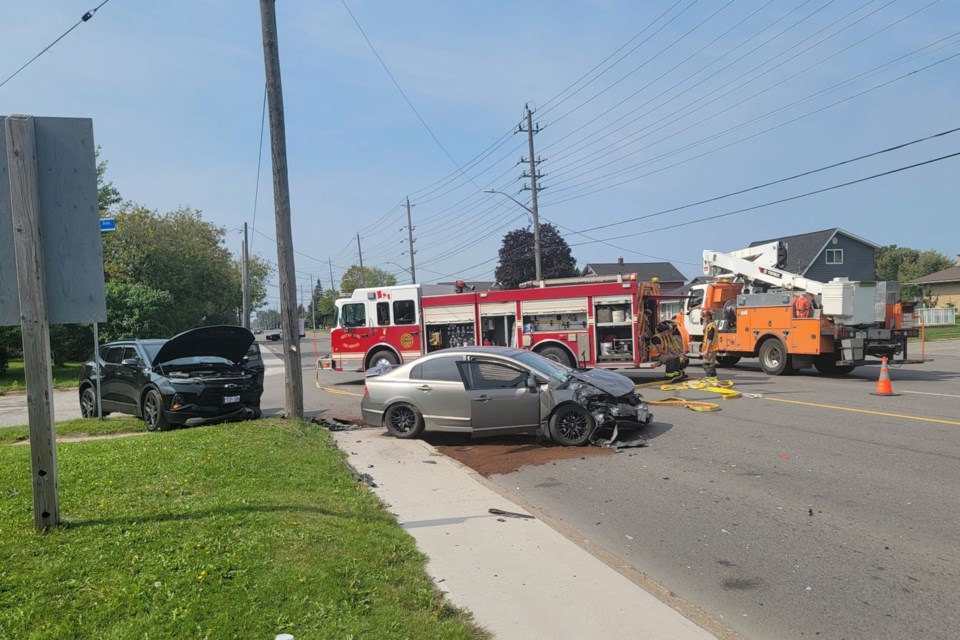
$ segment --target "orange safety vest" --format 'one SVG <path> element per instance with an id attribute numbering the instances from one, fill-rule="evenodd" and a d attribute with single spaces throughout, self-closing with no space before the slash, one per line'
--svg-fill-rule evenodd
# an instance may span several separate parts
<path id="1" fill-rule="evenodd" d="M 667 331 L 654 333 L 654 338 L 659 341 L 652 341 L 654 348 L 651 354 L 655 357 L 664 356 L 679 356 L 682 352 L 682 347 L 677 338 L 673 333 L 671 329 Z"/>
<path id="2" fill-rule="evenodd" d="M 718 327 L 715 321 L 711 320 L 704 328 L 704 338 L 701 347 L 701 353 L 707 353 L 718 350 L 719 346 L 718 333 Z M 712 338 L 711 335 L 711 329 L 712 331 Z"/>
<path id="3" fill-rule="evenodd" d="M 809 318 L 811 314 L 811 308 L 812 306 L 810 300 L 804 295 L 800 294 L 795 296 L 793 302 L 794 314 L 796 318 L 802 319 Z"/>

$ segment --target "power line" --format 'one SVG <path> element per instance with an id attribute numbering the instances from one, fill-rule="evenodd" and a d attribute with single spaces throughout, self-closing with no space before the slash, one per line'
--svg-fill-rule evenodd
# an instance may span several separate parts
<path id="1" fill-rule="evenodd" d="M 629 234 L 620 234 L 618 238 L 627 238 L 685 226 L 756 210 L 843 188 L 927 165 L 960 156 L 960 152 L 954 153 L 872 175 L 862 178 L 772 201 L 752 206 L 676 224 Z M 573 247 L 591 244 L 595 242 L 584 242 L 569 245 Z"/>
<path id="2" fill-rule="evenodd" d="M 16 71 L 4 80 L 0 85 L 1 88 L 8 82 L 22 71 L 71 32 L 82 23 L 89 21 L 95 15 L 98 10 L 106 4 L 110 0 L 103 0 L 97 7 L 87 12 L 72 26 L 55 40 L 47 46 Z"/>

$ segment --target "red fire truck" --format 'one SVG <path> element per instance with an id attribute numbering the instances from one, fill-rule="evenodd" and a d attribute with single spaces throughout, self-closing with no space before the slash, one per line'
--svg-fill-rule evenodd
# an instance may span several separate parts
<path id="1" fill-rule="evenodd" d="M 660 364 L 650 357 L 647 340 L 660 318 L 660 291 L 657 282 L 641 282 L 633 274 L 627 275 L 558 279 L 525 284 L 514 290 L 474 291 L 462 286 L 450 293 L 433 293 L 425 284 L 356 289 L 350 298 L 336 300 L 337 319 L 331 334 L 331 354 L 319 364 L 327 369 L 363 371 L 384 362 L 396 365 L 440 349 L 459 346 L 496 345 L 526 348 L 570 366 L 620 368 L 653 368 Z"/>

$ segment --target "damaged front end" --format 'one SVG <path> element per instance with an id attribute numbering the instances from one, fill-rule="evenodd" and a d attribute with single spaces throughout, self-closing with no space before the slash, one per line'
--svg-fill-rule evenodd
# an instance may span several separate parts
<path id="1" fill-rule="evenodd" d="M 649 424 L 652 419 L 652 414 L 640 394 L 635 391 L 616 397 L 592 385 L 584 383 L 578 383 L 574 390 L 574 400 L 588 409 L 595 422 L 597 430 L 608 428 L 615 428 L 619 423 L 624 421 L 638 424 L 642 426 Z"/>

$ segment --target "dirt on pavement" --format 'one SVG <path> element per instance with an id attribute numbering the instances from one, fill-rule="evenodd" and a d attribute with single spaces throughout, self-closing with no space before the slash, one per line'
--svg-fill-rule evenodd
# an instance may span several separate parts
<path id="1" fill-rule="evenodd" d="M 488 438 L 472 439 L 464 434 L 428 433 L 421 437 L 445 455 L 455 459 L 486 477 L 493 475 L 511 473 L 524 466 L 546 464 L 560 460 L 581 459 L 600 456 L 613 455 L 613 450 L 594 446 L 574 447 L 566 447 L 548 443 L 539 443 L 536 435 L 516 435 Z"/>

